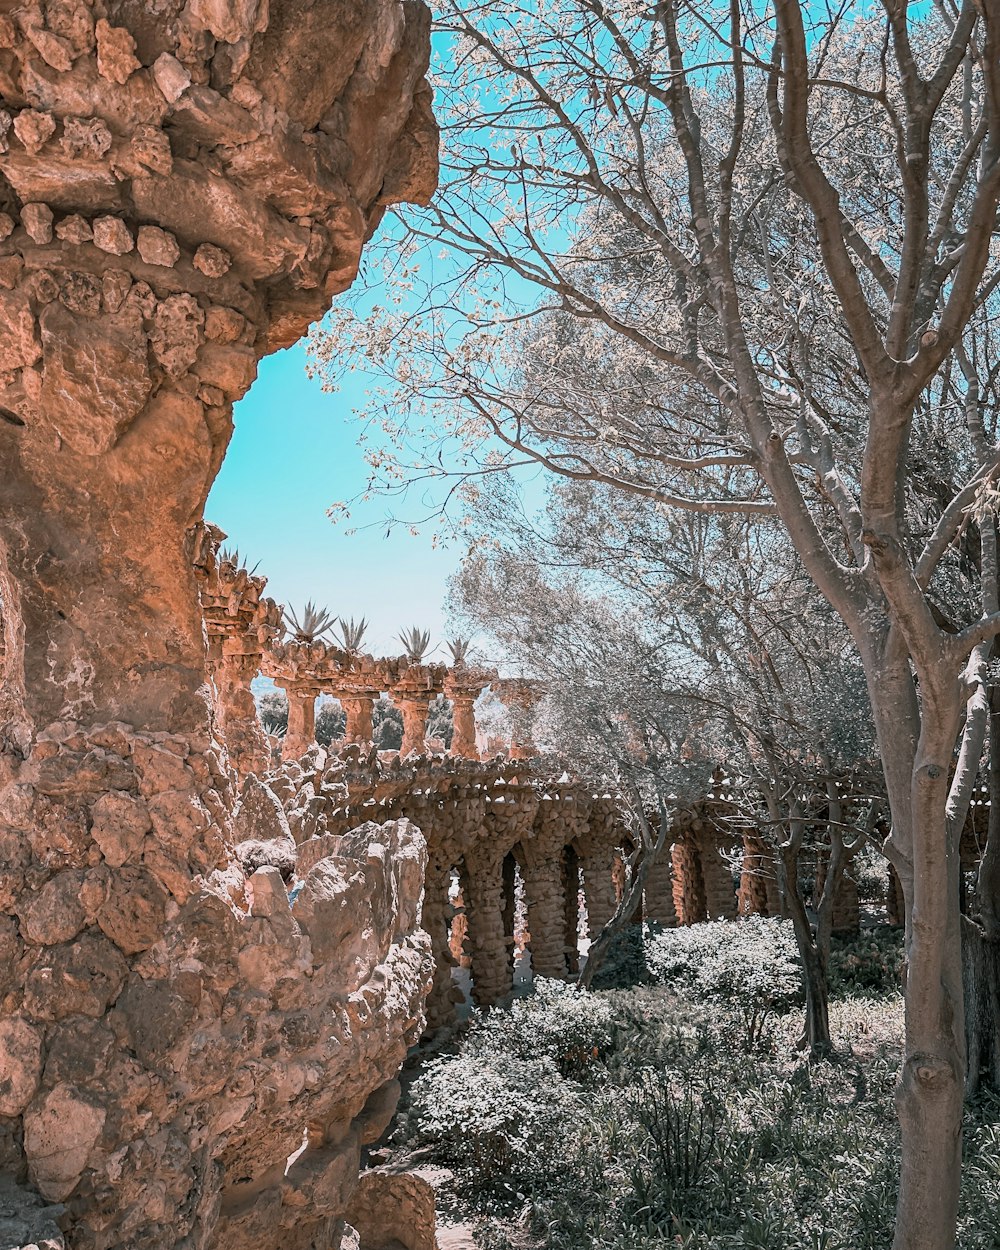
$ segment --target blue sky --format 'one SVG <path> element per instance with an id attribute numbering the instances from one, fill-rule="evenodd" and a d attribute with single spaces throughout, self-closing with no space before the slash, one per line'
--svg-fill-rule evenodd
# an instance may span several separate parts
<path id="1" fill-rule="evenodd" d="M 445 628 L 443 609 L 447 578 L 460 560 L 460 548 L 433 549 L 430 526 L 415 537 L 399 526 L 386 536 L 388 499 L 355 508 L 350 525 L 332 523 L 325 511 L 333 502 L 355 497 L 368 476 L 361 449 L 356 444 L 355 408 L 361 405 L 366 379 L 361 373 L 349 375 L 336 394 L 327 394 L 305 374 L 306 350 L 301 344 L 262 360 L 256 383 L 234 409 L 235 431 L 228 453 L 209 497 L 206 514 L 268 579 L 268 594 L 297 608 L 310 598 L 339 615 L 368 617 L 371 623 L 366 642 L 375 653 L 399 654 L 396 633 L 413 624 L 430 630 L 435 644 L 443 643 Z"/>

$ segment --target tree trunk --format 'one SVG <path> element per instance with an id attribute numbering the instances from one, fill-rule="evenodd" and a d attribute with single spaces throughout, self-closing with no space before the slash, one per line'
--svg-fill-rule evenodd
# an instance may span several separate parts
<path id="1" fill-rule="evenodd" d="M 656 846 L 647 849 L 634 869 L 631 881 L 623 893 L 615 912 L 593 941 L 588 951 L 586 961 L 577 979 L 578 989 L 589 989 L 594 976 L 606 958 L 615 937 L 630 925 L 637 909 L 641 904 L 642 894 L 650 867 L 662 849 L 663 838 L 659 838 Z"/>
<path id="2" fill-rule="evenodd" d="M 792 923 L 800 960 L 802 980 L 805 997 L 805 1014 L 803 1045 L 808 1046 L 811 1056 L 818 1058 L 830 1054 L 833 1048 L 829 1024 L 829 999 L 827 975 L 827 961 L 822 950 L 817 946 L 802 898 L 798 880 L 798 855 L 795 847 L 782 846 L 780 860 L 783 877 L 783 894 L 787 910 Z"/>
<path id="3" fill-rule="evenodd" d="M 965 1094 L 973 1095 L 983 1084 L 1000 1091 L 1000 758 L 1000 687 L 990 686 L 989 766 L 989 790 L 990 804 L 987 840 L 980 863 L 974 905 L 975 917 L 963 917 L 962 934 L 963 985 L 966 999 L 966 1037 L 968 1057 Z"/>
<path id="4" fill-rule="evenodd" d="M 904 1058 L 896 1090 L 896 1105 L 901 1133 L 900 1185 L 892 1250 L 950 1250 L 954 1247 L 961 1168 L 961 1131 L 966 1058 L 962 983 L 958 845 L 949 838 L 946 811 L 951 767 L 962 707 L 959 682 L 948 683 L 938 672 L 923 673 L 920 704 L 905 650 L 892 630 L 877 648 L 862 635 L 857 641 L 862 652 L 892 819 L 892 832 L 885 849 L 900 878 L 905 904 L 905 997 Z"/>
<path id="5" fill-rule="evenodd" d="M 946 809 L 949 768 L 957 733 L 960 707 L 957 682 L 951 694 L 926 684 L 922 693 L 922 725 L 912 774 L 911 797 L 911 863 L 903 881 L 907 904 L 906 931 L 905 1054 L 895 1097 L 901 1129 L 901 1168 L 894 1250 L 950 1250 L 954 1246 L 961 1167 L 961 1128 L 966 1059 L 961 964 L 961 931 L 959 907 L 959 853 L 947 832 Z"/>
<path id="6" fill-rule="evenodd" d="M 984 1085 L 995 1090 L 1000 1089 L 1000 1037 L 997 1032 L 1000 1019 L 1000 942 L 987 937 L 982 927 L 972 919 L 962 916 L 962 963 L 968 1061 L 965 1090 L 969 1097 Z"/>

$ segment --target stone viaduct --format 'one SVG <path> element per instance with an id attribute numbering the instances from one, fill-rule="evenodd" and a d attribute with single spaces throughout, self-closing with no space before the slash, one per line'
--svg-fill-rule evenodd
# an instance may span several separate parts
<path id="1" fill-rule="evenodd" d="M 264 594 L 266 581 L 218 555 L 221 534 L 206 539 L 199 572 L 219 716 L 243 773 L 253 771 L 281 801 L 300 855 L 317 834 L 340 835 L 366 821 L 410 820 L 422 831 L 429 847 L 422 921 L 431 938 L 436 971 L 426 1009 L 428 1031 L 451 1025 L 462 994 L 451 973 L 458 961 L 468 966 L 473 997 L 480 1006 L 493 1005 L 512 990 L 515 955 L 527 941 L 533 973 L 560 978 L 577 972 L 580 940 L 598 932 L 618 907 L 623 857 L 634 848 L 617 795 L 594 793 L 584 782 L 551 773 L 531 742 L 531 712 L 542 693 L 538 684 L 465 665 L 411 664 L 403 657 L 380 660 L 319 642 L 280 641 L 282 610 Z M 675 816 L 670 850 L 649 868 L 641 917 L 667 925 L 781 912 L 774 864 L 762 840 L 728 833 L 720 793 Z M 513 739 L 502 757 L 479 759 L 474 701 L 489 686 L 510 709 Z M 280 741 L 281 763 L 260 727 L 248 682 L 260 671 L 272 677 L 289 695 L 288 733 Z M 373 701 L 386 693 L 401 706 L 405 729 L 400 753 L 376 753 L 371 745 Z M 324 752 L 313 740 L 315 700 L 321 695 L 338 697 L 347 712 L 345 739 Z M 442 694 L 452 700 L 456 731 L 448 755 L 432 755 L 424 746 L 429 701 Z M 858 929 L 857 886 L 847 877 L 838 900 L 834 929 L 847 933 Z M 523 897 L 524 917 L 518 923 L 516 896 Z"/>

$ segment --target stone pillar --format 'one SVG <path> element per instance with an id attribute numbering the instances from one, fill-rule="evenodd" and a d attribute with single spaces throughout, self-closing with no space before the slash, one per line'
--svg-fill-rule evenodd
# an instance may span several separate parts
<path id="1" fill-rule="evenodd" d="M 256 703 L 250 685 L 259 672 L 259 656 L 229 651 L 224 641 L 222 661 L 215 674 L 219 715 L 225 736 L 227 750 L 230 760 L 241 776 L 251 772 L 264 772 L 270 763 L 270 750 L 257 713 Z"/>
<path id="2" fill-rule="evenodd" d="M 328 937 L 335 884 L 310 871 L 293 915 L 278 869 L 255 872 L 252 892 L 233 848 L 237 815 L 227 769 L 216 750 L 195 561 L 205 559 L 204 503 L 232 432 L 232 404 L 248 390 L 261 355 L 292 344 L 355 277 L 363 245 L 392 201 L 428 198 L 434 187 L 435 133 L 423 77 L 429 55 L 429 16 L 422 4 L 372 0 L 346 14 L 334 1 L 228 4 L 52 4 L 0 12 L 0 568 L 5 667 L 0 699 L 0 1068 L 3 1073 L 3 1165 L 57 1204 L 73 1250 L 239 1245 L 278 1250 L 294 1239 L 335 1247 L 364 1129 L 358 1118 L 375 1085 L 396 1069 L 419 1028 L 429 960 L 417 922 L 424 843 L 409 826 L 392 830 L 378 850 L 359 845 L 336 905 L 369 916 L 372 963 L 345 970 Z M 315 1147 L 285 1169 L 310 1123 Z"/>
<path id="3" fill-rule="evenodd" d="M 550 856 L 529 857 L 525 863 L 524 878 L 532 969 L 534 975 L 557 978 L 564 978 L 566 974 L 565 903 L 562 856 L 557 853 Z"/>
<path id="4" fill-rule="evenodd" d="M 671 862 L 675 913 L 681 925 L 689 925 L 701 922 L 708 918 L 701 859 L 691 834 L 686 833 L 671 846 Z"/>
<path id="5" fill-rule="evenodd" d="M 846 871 L 841 878 L 834 900 L 832 924 L 832 931 L 836 934 L 846 936 L 858 934 L 860 927 L 860 904 L 857 883 Z"/>
<path id="6" fill-rule="evenodd" d="M 373 718 L 374 695 L 340 695 L 340 702 L 344 710 L 346 718 L 345 741 L 351 743 L 371 743 L 374 737 Z"/>
<path id="7" fill-rule="evenodd" d="M 474 1000 L 481 1007 L 491 1006 L 511 992 L 513 983 L 512 960 L 505 929 L 502 860 L 489 846 L 480 845 L 466 855 L 468 886 L 466 908 L 472 963 L 471 968 Z"/>
<path id="8" fill-rule="evenodd" d="M 510 714 L 512 734 L 509 757 L 515 760 L 534 758 L 539 752 L 533 740 L 534 711 L 545 694 L 543 683 L 521 678 L 506 678 L 493 681 L 490 686 L 504 704 Z"/>
<path id="9" fill-rule="evenodd" d="M 668 927 L 676 927 L 677 917 L 674 904 L 670 854 L 668 846 L 664 846 L 649 868 L 646 878 L 644 892 L 644 912 L 647 920 Z"/>
<path id="10" fill-rule="evenodd" d="M 429 703 L 426 697 L 418 697 L 394 696 L 394 700 L 400 708 L 404 724 L 400 756 L 405 757 L 412 753 L 422 754 L 425 750 L 426 727 L 429 714 Z"/>
<path id="11" fill-rule="evenodd" d="M 287 730 L 282 745 L 282 756 L 286 759 L 297 759 L 315 744 L 315 702 L 317 694 L 314 688 L 308 687 L 289 686 L 287 690 L 288 704 L 288 717 Z"/>
<path id="12" fill-rule="evenodd" d="M 616 907 L 615 887 L 613 878 L 614 848 L 595 848 L 582 858 L 582 868 L 588 934 L 593 940 L 614 914 Z"/>
<path id="13" fill-rule="evenodd" d="M 455 1024 L 455 1001 L 459 995 L 453 983 L 452 970 L 456 963 L 449 944 L 449 927 L 451 867 L 432 855 L 429 861 L 424 883 L 423 926 L 430 936 L 434 967 L 433 981 L 426 1005 L 426 1031 L 430 1033 Z"/>
<path id="14" fill-rule="evenodd" d="M 479 759 L 476 742 L 477 734 L 474 708 L 476 695 L 453 695 L 451 699 L 453 712 L 453 735 L 450 750 L 451 755 L 472 759 Z"/>
<path id="15" fill-rule="evenodd" d="M 579 971 L 580 903 L 581 873 L 580 860 L 573 846 L 566 846 L 563 858 L 563 878 L 565 957 L 567 970 L 572 975 L 576 975 Z"/>
<path id="16" fill-rule="evenodd" d="M 847 870 L 842 875 L 833 902 L 832 933 L 845 936 L 856 934 L 860 927 L 860 904 L 857 883 Z M 825 885 L 829 856 L 828 850 L 822 850 L 817 854 L 814 893 L 814 898 L 818 900 L 822 895 Z"/>
<path id="17" fill-rule="evenodd" d="M 737 914 L 737 901 L 730 867 L 722 857 L 720 845 L 711 835 L 702 834 L 699 847 L 704 887 L 707 918 L 711 920 L 728 919 L 735 919 Z"/>
<path id="18" fill-rule="evenodd" d="M 776 909 L 777 893 L 776 871 L 772 853 L 764 842 L 750 835 L 745 835 L 743 841 L 744 848 L 738 897 L 738 915 L 743 916 L 755 915 L 772 916 L 780 914 L 780 905 Z"/>

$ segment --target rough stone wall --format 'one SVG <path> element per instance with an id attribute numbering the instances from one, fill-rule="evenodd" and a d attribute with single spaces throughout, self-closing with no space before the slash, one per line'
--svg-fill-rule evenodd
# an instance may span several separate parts
<path id="1" fill-rule="evenodd" d="M 390 1079 L 419 1030 L 431 963 L 417 914 L 425 851 L 420 833 L 401 822 L 334 841 L 278 867 L 236 859 L 234 842 L 268 842 L 248 813 L 273 826 L 264 800 L 233 815 L 232 773 L 208 700 L 206 642 L 195 577 L 203 504 L 232 432 L 231 404 L 249 388 L 261 355 L 293 342 L 355 276 L 362 247 L 390 202 L 429 197 L 436 175 L 436 136 L 425 82 L 430 17 L 418 0 L 239 0 L 54 0 L 0 7 L 0 596 L 3 600 L 0 697 L 0 1170 L 66 1209 L 59 1219 L 74 1250 L 338 1246 L 370 1100 Z M 227 715 L 245 720 L 247 710 L 230 685 Z M 292 908 L 282 873 L 298 872 Z"/>

